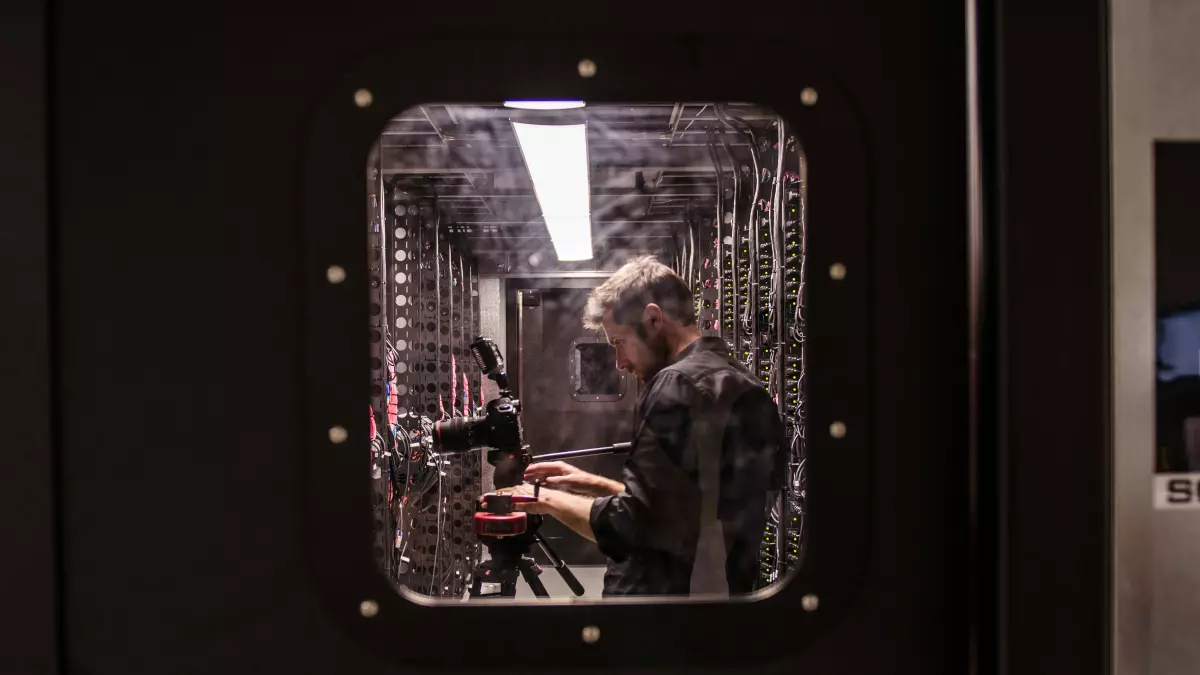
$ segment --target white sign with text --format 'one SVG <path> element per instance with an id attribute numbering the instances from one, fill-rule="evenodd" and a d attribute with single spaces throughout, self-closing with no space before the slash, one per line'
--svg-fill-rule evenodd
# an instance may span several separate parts
<path id="1" fill-rule="evenodd" d="M 1191 473 L 1161 473 L 1154 476 L 1154 500 L 1155 508 L 1160 510 L 1177 509 L 1189 509 L 1200 510 L 1200 471 Z"/>

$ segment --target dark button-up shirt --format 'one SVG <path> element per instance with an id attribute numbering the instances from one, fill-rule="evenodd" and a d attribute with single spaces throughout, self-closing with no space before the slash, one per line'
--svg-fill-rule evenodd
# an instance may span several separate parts
<path id="1" fill-rule="evenodd" d="M 638 404 L 639 424 L 623 473 L 624 492 L 594 501 L 589 518 L 599 548 L 610 560 L 605 577 L 604 595 L 652 594 L 659 595 L 692 593 L 693 570 L 698 570 L 697 543 L 703 528 L 702 511 L 720 519 L 711 521 L 723 545 L 702 547 L 721 554 L 730 595 L 753 591 L 768 505 L 782 483 L 786 459 L 783 427 L 776 406 L 761 383 L 728 354 L 728 347 L 719 337 L 699 338 L 647 382 Z M 703 475 L 716 476 L 719 469 L 719 481 L 705 481 Z M 699 559 L 711 561 L 714 556 L 702 553 Z"/>

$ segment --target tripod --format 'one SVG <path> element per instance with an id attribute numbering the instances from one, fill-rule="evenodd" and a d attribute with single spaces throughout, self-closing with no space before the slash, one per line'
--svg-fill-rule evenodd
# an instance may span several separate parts
<path id="1" fill-rule="evenodd" d="M 534 543 L 544 552 L 554 568 L 560 575 L 576 596 L 584 595 L 584 588 L 563 560 L 559 558 L 542 535 L 538 532 L 542 519 L 541 515 L 529 515 L 528 530 L 518 535 L 503 537 L 479 536 L 480 540 L 488 547 L 491 558 L 475 567 L 469 592 L 470 598 L 515 597 L 518 575 L 529 585 L 535 597 L 542 598 L 550 596 L 539 577 L 543 569 L 528 555 Z M 482 583 L 499 583 L 500 589 L 498 593 L 482 593 Z"/>
<path id="2" fill-rule="evenodd" d="M 538 531 L 544 518 L 540 515 L 514 512 L 513 504 L 536 500 L 540 485 L 535 482 L 533 498 L 521 496 L 493 495 L 487 499 L 487 513 L 475 513 L 476 535 L 488 549 L 491 558 L 475 567 L 469 592 L 469 598 L 515 597 L 517 578 L 523 578 L 537 598 L 550 597 L 540 578 L 541 568 L 528 554 L 535 542 L 575 595 L 582 596 L 585 590 L 576 577 Z M 489 455 L 489 462 L 496 466 L 497 485 L 515 485 L 520 482 L 520 473 L 529 462 L 529 455 L 525 455 L 523 462 L 514 462 L 515 454 L 508 454 L 506 463 L 502 452 L 493 456 Z M 534 458 L 539 461 L 566 459 L 629 451 L 631 443 L 619 443 L 614 445 L 542 455 Z M 482 583 L 499 583 L 499 593 L 482 593 Z"/>

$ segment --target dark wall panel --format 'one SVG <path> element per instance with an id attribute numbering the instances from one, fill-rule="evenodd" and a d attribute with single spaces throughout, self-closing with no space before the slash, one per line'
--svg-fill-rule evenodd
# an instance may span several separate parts
<path id="1" fill-rule="evenodd" d="M 4 541 L 0 582 L 0 654 L 5 672 L 21 675 L 49 675 L 57 669 L 57 610 L 52 440 L 51 422 L 53 415 L 48 272 L 48 196 L 46 153 L 49 108 L 46 100 L 47 42 L 45 3 L 40 0 L 16 0 L 0 5 L 0 159 L 0 428 L 5 429 L 0 448 L 0 527 Z"/>
<path id="2" fill-rule="evenodd" d="M 1200 310 L 1200 268 L 1196 263 L 1200 242 L 1200 205 L 1194 192 L 1200 184 L 1200 142 L 1160 141 L 1155 144 L 1155 179 L 1156 299 L 1158 314 L 1158 346 L 1159 377 L 1156 387 L 1156 417 L 1155 470 L 1159 472 L 1183 472 L 1200 470 L 1200 441 L 1193 430 L 1200 415 L 1200 367 L 1196 353 L 1195 313 Z"/>
<path id="3" fill-rule="evenodd" d="M 1200 185 L 1200 142 L 1160 141 L 1155 144 L 1155 191 L 1156 293 L 1158 310 L 1162 311 L 1200 304 L 1200 268 L 1197 264 L 1197 257 L 1200 250 L 1200 202 L 1196 197 L 1196 190 Z"/>
<path id="4" fill-rule="evenodd" d="M 634 376 L 626 374 L 621 377 L 623 396 L 616 401 L 579 401 L 571 396 L 571 344 L 578 339 L 604 339 L 582 326 L 582 318 L 590 288 L 544 288 L 537 292 L 536 306 L 522 306 L 516 314 L 521 342 L 517 365 L 522 385 L 522 416 L 526 441 L 535 455 L 573 449 L 599 447 L 632 440 L 635 431 L 634 416 L 639 387 Z M 604 565 L 606 560 L 597 547 L 554 519 L 546 519 L 541 533 L 549 539 L 557 554 L 569 564 Z M 617 454 L 575 460 L 570 462 L 583 470 L 619 480 L 626 455 Z M 521 284 L 522 291 L 529 286 Z"/>
<path id="5" fill-rule="evenodd" d="M 861 591 L 874 602 L 856 606 L 827 638 L 786 664 L 809 673 L 962 672 L 965 666 L 965 358 L 964 95 L 961 3 L 807 3 L 765 8 L 761 16 L 741 17 L 731 5 L 683 8 L 677 3 L 607 3 L 603 10 L 518 13 L 510 4 L 450 5 L 346 1 L 316 16 L 287 6 L 253 15 L 209 4 L 115 10 L 79 0 L 63 0 L 55 16 L 56 180 L 60 250 L 62 407 L 67 636 L 71 669 L 94 674 L 250 672 L 402 672 L 365 651 L 329 621 L 309 583 L 300 504 L 298 330 L 301 317 L 297 196 L 302 130 L 316 98 L 357 59 L 375 49 L 400 47 L 415 33 L 449 38 L 494 35 L 515 37 L 623 34 L 633 46 L 653 35 L 693 35 L 696 50 L 719 55 L 722 34 L 795 40 L 797 56 L 829 67 L 861 114 L 875 195 L 873 263 L 874 296 L 873 362 L 882 369 L 871 393 L 878 454 L 871 565 Z M 721 84 L 737 74 L 682 73 L 722 98 Z M 395 651 L 421 648 L 419 628 L 396 638 Z M 438 55 L 413 53 L 411 67 L 437 69 Z"/>
<path id="6" fill-rule="evenodd" d="M 980 447 L 981 481 L 998 500 L 999 573 L 996 600 L 999 658 L 991 662 L 1003 673 L 1107 673 L 1109 649 L 1109 480 L 1111 453 L 1109 434 L 1109 168 L 1107 5 L 1082 0 L 1053 4 L 1020 1 L 985 3 L 984 100 L 988 230 L 993 233 L 988 270 L 998 291 L 986 307 L 995 338 L 988 403 L 992 424 Z"/>

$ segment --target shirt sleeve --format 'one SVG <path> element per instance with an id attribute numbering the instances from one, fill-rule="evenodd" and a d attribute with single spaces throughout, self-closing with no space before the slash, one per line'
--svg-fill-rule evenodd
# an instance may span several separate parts
<path id="1" fill-rule="evenodd" d="M 753 541 L 756 548 L 763 534 L 765 514 L 783 486 L 788 473 L 788 445 L 775 403 L 763 388 L 753 388 L 741 395 L 734 405 L 726 427 L 722 455 L 720 496 L 718 515 L 730 540 Z"/>
<path id="2" fill-rule="evenodd" d="M 673 371 L 664 371 L 656 378 L 652 390 L 645 400 L 642 423 L 636 436 L 623 473 L 625 489 L 621 494 L 595 500 L 592 505 L 590 523 L 599 548 L 608 557 L 620 563 L 634 550 L 651 550 L 671 555 L 688 556 L 693 554 L 698 530 L 699 498 L 695 462 L 689 441 L 692 411 L 698 394 L 693 383 L 686 377 Z"/>

